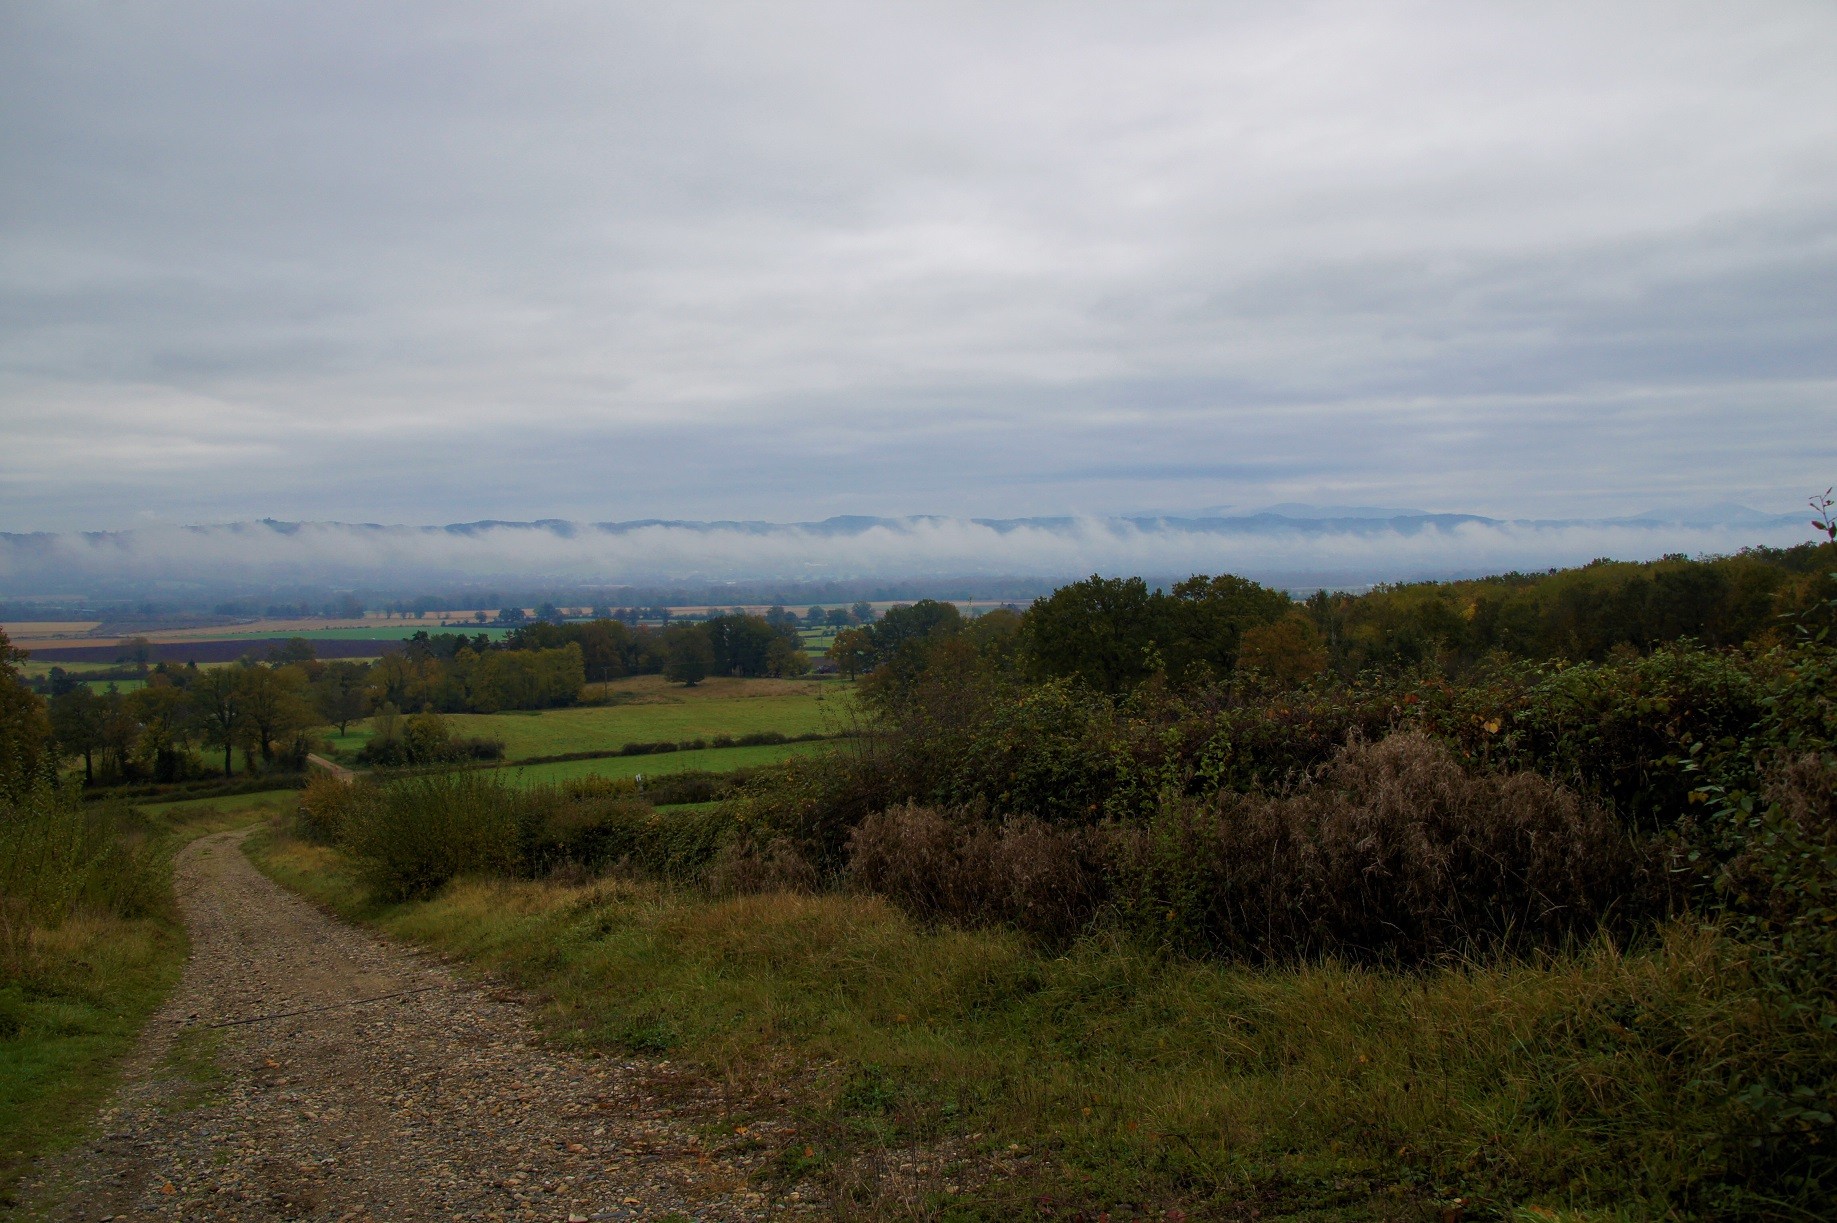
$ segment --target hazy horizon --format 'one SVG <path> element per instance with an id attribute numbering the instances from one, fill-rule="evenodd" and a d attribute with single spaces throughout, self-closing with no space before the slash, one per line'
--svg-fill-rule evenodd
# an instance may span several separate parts
<path id="1" fill-rule="evenodd" d="M 1283 587 L 1351 586 L 1570 566 L 1601 558 L 1648 560 L 1670 554 L 1729 554 L 1751 546 L 1785 547 L 1810 541 L 1809 513 L 1770 517 L 1722 507 L 1687 521 L 1670 518 L 1587 520 L 1501 520 L 1464 515 L 1312 519 L 1265 515 L 1198 519 L 1068 517 L 997 520 L 950 517 L 852 518 L 803 523 L 642 521 L 618 524 L 483 522 L 430 526 L 262 521 L 199 527 L 148 527 L 131 531 L 30 535 L 0 533 L 0 593 L 43 594 L 105 585 L 118 590 L 205 585 L 304 584 L 436 589 L 480 580 L 589 586 L 764 581 L 794 583 L 978 576 L 1068 580 L 1092 573 L 1159 575 L 1231 572 Z"/>

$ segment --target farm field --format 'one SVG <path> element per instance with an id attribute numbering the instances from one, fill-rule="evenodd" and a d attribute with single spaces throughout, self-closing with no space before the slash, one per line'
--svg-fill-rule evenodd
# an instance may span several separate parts
<path id="1" fill-rule="evenodd" d="M 53 668 L 60 668 L 73 677 L 86 683 L 99 695 L 106 691 L 112 683 L 117 691 L 125 693 L 145 686 L 145 681 L 137 678 L 87 679 L 85 675 L 110 671 L 115 668 L 115 664 L 109 663 L 76 661 L 60 662 L 27 659 L 24 663 L 16 664 L 23 677 L 34 680 L 48 677 Z"/>
<path id="2" fill-rule="evenodd" d="M 419 620 L 379 622 L 361 627 L 344 627 L 282 630 L 271 628 L 253 628 L 213 633 L 212 639 L 235 640 L 254 638 L 268 638 L 280 635 L 316 640 L 405 640 L 422 631 L 434 635 L 442 633 L 460 633 L 472 637 L 484 632 L 496 640 L 501 640 L 510 630 L 460 622 L 444 625 L 432 620 Z"/>
<path id="3" fill-rule="evenodd" d="M 97 633 L 107 622 L 93 621 L 32 622 L 25 621 L 0 624 L 14 644 L 27 647 L 82 646 L 106 647 L 119 644 L 128 635 L 139 636 L 154 644 L 191 643 L 273 638 L 304 637 L 310 640 L 402 640 L 424 630 L 430 633 L 461 632 L 472 636 L 482 631 L 499 640 L 510 630 L 458 619 L 444 625 L 437 619 L 387 619 L 377 616 L 345 620 L 265 618 L 221 624 L 186 627 L 150 627 L 130 634 L 124 631 Z"/>
<path id="4" fill-rule="evenodd" d="M 442 715 L 455 736 L 503 739 L 507 761 L 588 751 L 614 750 L 630 742 L 681 741 L 773 731 L 790 736 L 841 729 L 852 707 L 853 689 L 836 681 L 715 678 L 688 689 L 667 682 L 660 676 L 639 676 L 616 681 L 609 687 L 612 704 L 529 712 Z M 347 735 L 330 737 L 334 750 L 344 756 L 356 754 L 372 734 L 368 721 L 352 724 Z M 590 684 L 588 692 L 598 695 L 601 686 Z"/>
<path id="5" fill-rule="evenodd" d="M 25 645 L 34 640 L 62 638 L 87 633 L 100 626 L 101 621 L 10 621 L 0 622 L 0 628 L 15 645 Z"/>
<path id="6" fill-rule="evenodd" d="M 37 679 L 47 677 L 53 668 L 57 667 L 74 676 L 81 676 L 87 672 L 101 672 L 113 669 L 117 664 L 105 662 L 88 662 L 84 661 L 58 662 L 39 660 L 28 657 L 24 662 L 16 664 L 22 676 L 29 679 Z"/>
<path id="7" fill-rule="evenodd" d="M 804 650 L 814 658 L 824 655 L 837 636 L 838 630 L 831 628 L 817 630 L 799 630 L 799 636 Z"/>
<path id="8" fill-rule="evenodd" d="M 793 757 L 828 750 L 833 745 L 820 741 L 810 742 L 684 751 L 636 756 L 620 756 L 522 766 L 514 764 L 502 766 L 496 771 L 513 784 L 530 785 L 559 782 L 589 776 L 620 778 L 642 775 L 648 777 L 688 771 L 730 772 L 738 769 L 768 765 Z"/>

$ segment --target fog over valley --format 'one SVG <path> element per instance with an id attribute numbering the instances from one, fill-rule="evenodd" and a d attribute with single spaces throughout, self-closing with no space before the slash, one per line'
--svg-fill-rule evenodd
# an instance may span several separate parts
<path id="1" fill-rule="evenodd" d="M 1236 572 L 1277 586 L 1344 586 L 1581 564 L 1599 556 L 1645 560 L 1672 553 L 1729 553 L 1752 545 L 1789 546 L 1806 541 L 1806 514 L 1768 515 L 1730 507 L 1611 520 L 1506 520 L 1369 507 L 1289 506 L 1255 514 L 991 520 L 944 517 L 839 518 L 809 523 L 639 521 L 626 523 L 486 522 L 440 526 L 257 522 L 93 533 L 0 535 L 0 579 L 13 594 L 59 594 L 82 582 L 149 587 L 180 582 L 447 585 L 479 580 L 560 582 L 593 585 L 769 580 L 787 582 L 971 575 L 1067 579 L 1095 572 L 1185 576 L 1193 572 Z"/>

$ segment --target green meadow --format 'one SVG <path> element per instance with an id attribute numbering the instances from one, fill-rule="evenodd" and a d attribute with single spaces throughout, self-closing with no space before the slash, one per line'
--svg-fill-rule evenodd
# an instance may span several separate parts
<path id="1" fill-rule="evenodd" d="M 659 676 L 639 676 L 587 688 L 588 699 L 605 699 L 610 703 L 540 711 L 443 715 L 453 735 L 503 740 L 507 761 L 595 751 L 614 751 L 631 742 L 677 742 L 776 731 L 789 737 L 815 733 L 831 733 L 846 728 L 853 706 L 853 689 L 834 681 L 721 678 L 709 679 L 690 689 L 668 683 Z M 348 758 L 360 750 L 370 737 L 369 722 L 355 722 L 346 735 L 328 738 L 335 752 Z"/>

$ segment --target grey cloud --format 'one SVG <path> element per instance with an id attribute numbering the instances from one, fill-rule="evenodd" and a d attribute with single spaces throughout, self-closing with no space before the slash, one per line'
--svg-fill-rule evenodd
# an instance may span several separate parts
<path id="1" fill-rule="evenodd" d="M 14 529 L 253 517 L 820 517 L 829 513 L 1104 514 L 1125 505 L 1318 500 L 1473 506 L 1504 516 L 1621 513 L 1684 491 L 1781 506 L 1829 482 L 1837 386 L 1837 18 L 1827 6 L 1786 2 L 1739 6 L 1108 6 L 792 5 L 758 6 L 210 5 L 8 6 L 0 60 L 0 520 Z"/>

